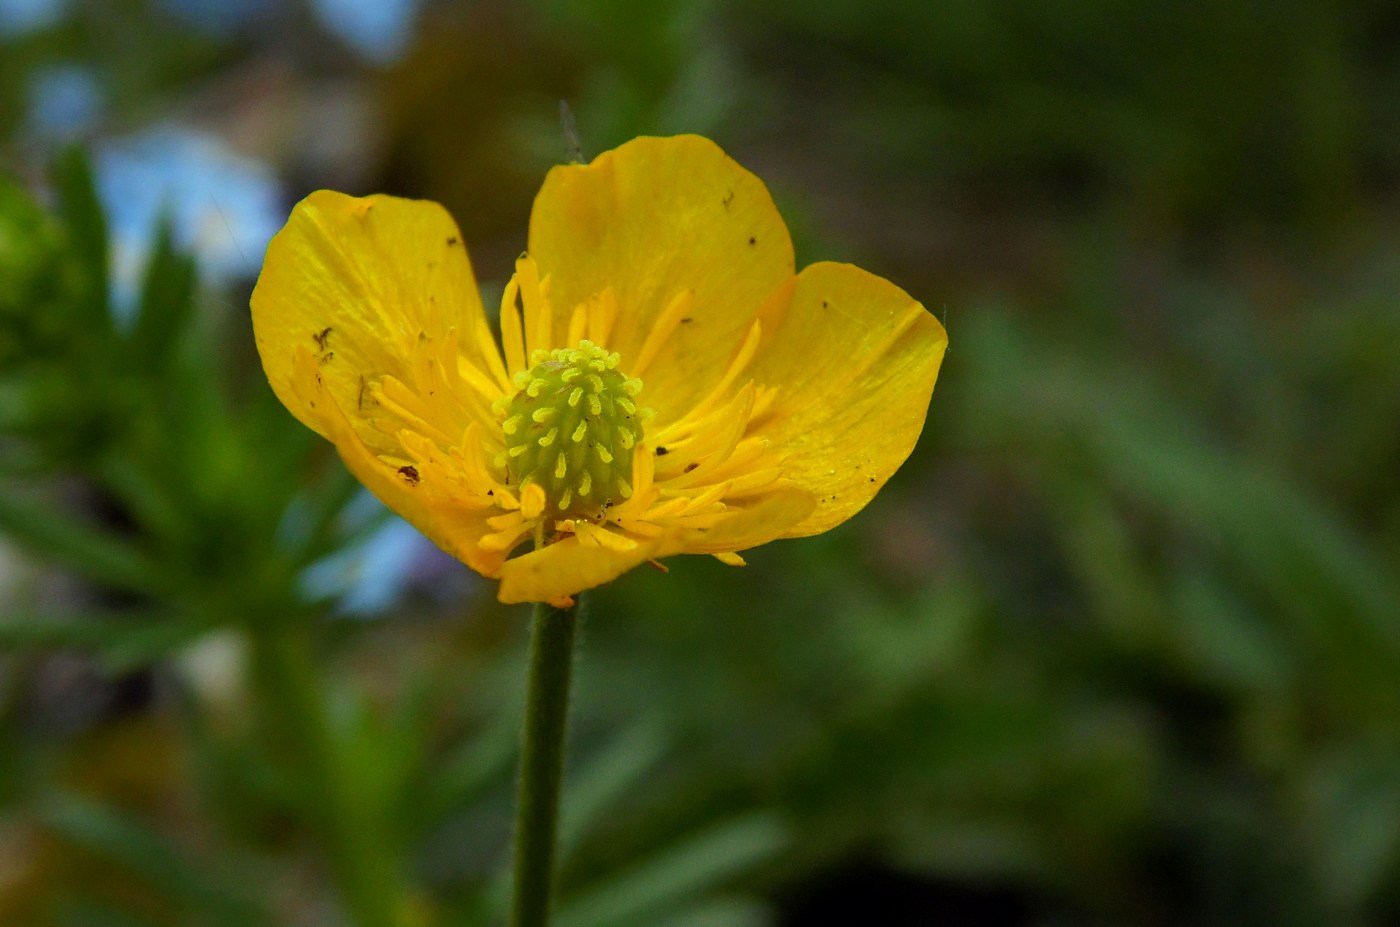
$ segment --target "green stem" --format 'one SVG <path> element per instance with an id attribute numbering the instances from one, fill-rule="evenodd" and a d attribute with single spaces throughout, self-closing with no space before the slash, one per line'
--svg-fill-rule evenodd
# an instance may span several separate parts
<path id="1" fill-rule="evenodd" d="M 583 607 L 581 601 L 568 609 L 556 609 L 541 603 L 536 605 L 532 620 L 527 697 L 517 798 L 513 896 L 510 922 L 513 927 L 547 927 L 550 910 L 558 813 L 564 761 L 568 705 L 576 627 Z"/>
<path id="2" fill-rule="evenodd" d="M 325 689 L 306 642 L 295 629 L 264 627 L 253 632 L 257 680 L 274 733 L 298 767 L 299 797 L 333 870 L 349 918 L 356 927 L 391 927 L 398 922 L 395 913 L 397 894 L 393 868 L 380 858 L 371 821 L 365 820 L 363 804 L 346 775 L 346 763 L 328 713 Z"/>

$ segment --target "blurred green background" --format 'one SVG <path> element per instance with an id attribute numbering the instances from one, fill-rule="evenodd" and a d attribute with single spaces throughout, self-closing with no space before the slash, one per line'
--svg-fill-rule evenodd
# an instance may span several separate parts
<path id="1" fill-rule="evenodd" d="M 318 186 L 444 201 L 461 224 L 487 294 L 504 285 L 543 172 L 563 155 L 556 101 L 571 101 L 588 155 L 640 134 L 707 133 L 770 185 L 797 239 L 799 262 L 849 259 L 896 281 L 946 321 L 952 345 L 919 448 L 864 514 L 825 536 L 759 548 L 742 571 L 697 556 L 631 574 L 597 593 L 578 664 L 559 927 L 901 925 L 1356 925 L 1400 923 L 1400 56 L 1400 12 L 1385 2 L 1069 0 L 1065 2 L 498 0 L 0 0 L 0 925 L 441 927 L 499 923 L 523 682 L 525 613 L 380 509 L 345 474 L 332 450 L 277 405 L 258 367 L 245 306 L 264 246 L 296 200 Z"/>

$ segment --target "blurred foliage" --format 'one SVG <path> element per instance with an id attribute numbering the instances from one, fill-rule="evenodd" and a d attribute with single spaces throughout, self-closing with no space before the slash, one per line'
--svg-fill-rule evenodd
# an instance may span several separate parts
<path id="1" fill-rule="evenodd" d="M 854 259 L 894 278 L 946 318 L 952 345 L 920 448 L 867 512 L 829 535 L 755 550 L 742 572 L 690 557 L 600 590 L 579 663 L 559 924 L 577 926 L 874 923 L 1390 924 L 1400 917 L 1400 288 L 1394 184 L 1400 172 L 1398 21 L 1388 5 L 1226 2 L 1182 8 L 1109 0 L 1038 4 L 551 0 L 422 5 L 415 40 L 397 61 L 367 63 L 332 38 L 316 4 L 251 3 L 237 28 L 196 29 L 184 3 L 82 3 L 48 27 L 0 40 L 0 288 L 0 756 L 0 923 L 475 925 L 500 919 L 525 641 L 519 615 L 441 565 L 374 620 L 346 617 L 337 591 L 307 581 L 313 567 L 362 546 L 380 524 L 326 445 L 285 414 L 260 378 L 240 289 L 211 286 L 169 218 L 153 229 L 134 309 L 113 305 L 115 201 L 100 199 L 87 158 L 34 126 L 35 76 L 56 63 L 81 63 L 101 91 L 96 122 L 72 134 L 95 145 L 158 119 L 219 128 L 230 144 L 273 165 L 294 194 L 322 185 L 438 198 L 458 216 L 488 289 L 522 245 L 530 195 L 560 151 L 555 102 L 570 98 L 590 155 L 641 132 L 708 131 L 773 185 L 805 259 Z"/>

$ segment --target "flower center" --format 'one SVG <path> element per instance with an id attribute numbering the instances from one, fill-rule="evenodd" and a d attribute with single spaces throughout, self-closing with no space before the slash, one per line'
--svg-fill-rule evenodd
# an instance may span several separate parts
<path id="1" fill-rule="evenodd" d="M 522 487 L 533 482 L 544 489 L 547 502 L 546 514 L 553 518 L 584 518 L 601 521 L 610 506 L 630 497 L 633 451 L 643 437 L 642 422 L 649 416 L 633 402 L 643 383 L 616 370 L 620 358 L 585 339 L 577 347 L 533 352 L 531 369 L 516 374 L 513 380 L 520 391 L 510 399 L 502 425 L 506 446 L 505 464 L 512 484 Z"/>

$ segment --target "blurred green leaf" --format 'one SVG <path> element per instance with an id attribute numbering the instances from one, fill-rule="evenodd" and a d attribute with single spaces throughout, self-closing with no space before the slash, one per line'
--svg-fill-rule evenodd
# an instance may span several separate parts
<path id="1" fill-rule="evenodd" d="M 81 614 L 65 616 L 13 613 L 0 620 L 0 651 L 73 649 L 91 653 L 109 673 L 122 673 L 157 662 L 189 643 L 207 629 L 203 626 L 168 614 Z"/>
<path id="2" fill-rule="evenodd" d="M 51 505 L 11 492 L 0 492 L 0 529 L 33 554 L 56 561 L 77 573 L 99 582 L 127 590 L 153 592 L 170 588 L 167 578 L 156 564 L 152 563 L 125 541 L 105 531 L 54 512 Z"/>
<path id="3" fill-rule="evenodd" d="M 743 899 L 718 899 L 682 905 L 679 910 L 656 915 L 656 919 L 635 922 L 637 927 L 716 927 L 766 927 L 773 923 L 773 914 L 768 906 L 751 900 Z"/>
<path id="4" fill-rule="evenodd" d="M 682 908 L 702 892 L 713 891 L 760 866 L 787 845 L 791 837 L 773 815 L 757 814 L 735 820 L 725 821 L 642 860 L 627 871 L 562 899 L 556 920 L 559 927 L 621 927 L 656 923 L 658 918 Z"/>
<path id="5" fill-rule="evenodd" d="M 194 313 L 197 277 L 193 258 L 177 249 L 174 239 L 173 219 L 166 214 L 160 223 L 145 274 L 137 317 L 128 338 L 130 349 L 130 362 L 147 368 L 151 374 L 167 369 L 174 362 L 180 336 L 187 334 Z"/>
<path id="6" fill-rule="evenodd" d="M 668 740 L 658 719 L 652 718 L 634 725 L 572 769 L 564 790 L 557 846 L 557 857 L 563 866 L 597 820 L 606 814 L 613 805 L 639 788 L 644 778 L 660 762 L 668 747 Z"/>
<path id="7" fill-rule="evenodd" d="M 160 922 L 146 918 L 112 904 L 105 904 L 83 899 L 70 897 L 57 900 L 54 904 L 56 921 L 63 927 L 160 927 Z"/>
<path id="8" fill-rule="evenodd" d="M 268 912 L 245 895 L 247 883 L 229 872 L 228 862 L 216 867 L 192 858 L 188 850 L 177 848 L 160 836 L 139 823 L 73 796 L 53 794 L 40 807 L 46 826 L 73 843 L 112 861 L 203 920 L 221 927 L 266 927 L 270 920 Z"/>
<path id="9" fill-rule="evenodd" d="M 58 199 L 58 212 L 68 235 L 71 247 L 84 271 L 82 296 L 76 303 L 79 325 L 94 337 L 109 335 L 113 330 L 107 291 L 110 269 L 107 221 L 97 191 L 89 158 L 81 147 L 66 148 L 56 159 L 52 171 Z"/>

